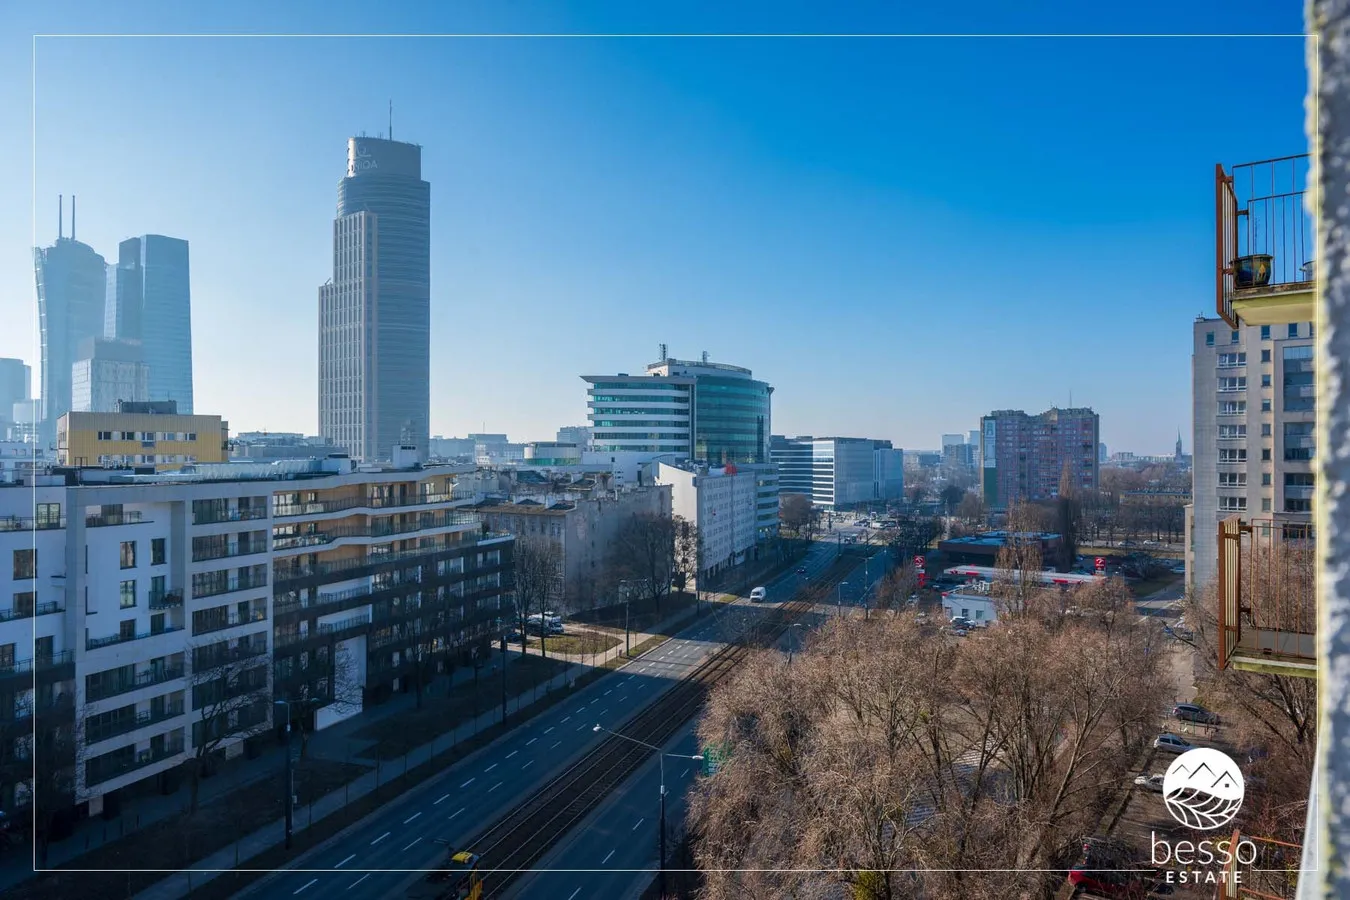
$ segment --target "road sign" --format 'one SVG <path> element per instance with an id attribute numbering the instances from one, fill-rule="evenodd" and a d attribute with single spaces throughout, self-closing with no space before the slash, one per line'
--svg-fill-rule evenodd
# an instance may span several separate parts
<path id="1" fill-rule="evenodd" d="M 924 568 L 925 564 L 925 560 L 923 556 L 915 556 L 913 560 L 915 567 L 920 569 Z"/>
<path id="2" fill-rule="evenodd" d="M 1095 566 L 1097 570 L 1104 570 L 1106 563 L 1104 557 L 1096 557 L 1095 560 Z"/>
<path id="3" fill-rule="evenodd" d="M 703 748 L 703 775 L 710 777 L 716 773 L 727 757 L 727 751 L 723 745 L 708 745 Z"/>

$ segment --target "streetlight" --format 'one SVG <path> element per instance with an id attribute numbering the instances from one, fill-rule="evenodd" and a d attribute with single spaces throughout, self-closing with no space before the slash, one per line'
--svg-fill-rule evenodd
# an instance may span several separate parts
<path id="1" fill-rule="evenodd" d="M 592 732 L 603 732 L 639 745 L 657 753 L 660 767 L 660 896 L 666 897 L 666 790 L 664 776 L 664 758 L 668 757 L 701 761 L 705 758 L 701 755 L 693 755 L 666 753 L 658 747 L 613 731 L 596 723 Z"/>
<path id="2" fill-rule="evenodd" d="M 803 629 L 807 627 L 804 623 L 793 623 L 789 625 L 789 634 L 790 638 L 789 647 L 789 654 L 788 665 L 792 664 L 795 647 L 797 642 L 796 633 L 793 629 Z"/>
<path id="3" fill-rule="evenodd" d="M 837 601 L 838 615 L 842 617 L 842 591 L 843 587 L 847 586 L 848 582 L 839 582 L 837 593 Z"/>
<path id="4" fill-rule="evenodd" d="M 274 700 L 274 707 L 283 705 L 286 709 L 286 731 L 284 787 L 285 795 L 285 849 L 292 849 L 293 829 L 294 782 L 291 749 L 291 719 L 290 708 L 293 702 L 297 704 L 318 702 L 312 699 L 294 701 L 286 700 Z"/>

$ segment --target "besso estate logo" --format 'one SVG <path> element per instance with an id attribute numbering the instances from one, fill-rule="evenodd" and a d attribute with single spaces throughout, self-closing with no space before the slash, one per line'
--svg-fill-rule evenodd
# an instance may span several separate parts
<path id="1" fill-rule="evenodd" d="M 1244 778 L 1236 763 L 1226 754 L 1214 748 L 1198 747 L 1179 755 L 1168 768 L 1163 780 L 1163 796 L 1169 812 L 1183 826 L 1202 831 L 1216 830 L 1231 823 L 1241 808 L 1245 791 Z M 1231 840 L 1169 841 L 1152 833 L 1151 863 L 1158 866 L 1174 863 L 1182 868 L 1166 872 L 1166 881 L 1173 883 L 1239 883 L 1241 874 L 1231 864 L 1254 865 L 1258 850 L 1251 840 L 1240 840 L 1235 847 Z"/>

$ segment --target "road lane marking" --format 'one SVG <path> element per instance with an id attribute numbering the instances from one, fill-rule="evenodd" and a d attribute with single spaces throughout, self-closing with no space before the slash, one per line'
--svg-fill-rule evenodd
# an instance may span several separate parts
<path id="1" fill-rule="evenodd" d="M 380 842 L 389 836 L 390 836 L 390 832 L 387 831 L 379 837 L 370 843 L 372 846 Z"/>
<path id="2" fill-rule="evenodd" d="M 302 892 L 312 885 L 317 882 L 318 878 L 313 878 L 303 886 L 293 892 L 293 895 L 298 894 Z"/>
<path id="3" fill-rule="evenodd" d="M 592 705 L 597 702 L 598 702 L 599 698 L 598 698 L 591 700 L 589 705 Z"/>
<path id="4" fill-rule="evenodd" d="M 619 702 L 626 700 L 627 695 L 625 694 L 626 695 L 622 695 L 618 698 L 617 698 Z"/>
<path id="5" fill-rule="evenodd" d="M 512 752 L 505 757 L 505 759 L 509 759 L 513 757 L 518 754 L 519 750 L 513 750 Z"/>
<path id="6" fill-rule="evenodd" d="M 493 787 L 489 789 L 489 793 L 493 792 L 494 791 L 498 788 L 502 786 L 502 782 L 498 782 L 498 783 L 493 786 Z"/>
<path id="7" fill-rule="evenodd" d="M 608 690 L 604 693 L 604 697 L 610 695 L 613 691 L 613 689 L 609 690 Z"/>
<path id="8" fill-rule="evenodd" d="M 360 879 L 348 886 L 347 890 L 350 890 L 354 888 L 369 877 L 371 873 L 366 873 Z"/>
<path id="9" fill-rule="evenodd" d="M 438 805 L 449 797 L 449 794 L 445 794 L 435 801 L 433 805 Z"/>
<path id="10" fill-rule="evenodd" d="M 533 765 L 534 761 L 535 760 L 532 760 L 528 762 L 523 766 L 522 767 L 521 771 L 523 771 Z"/>
<path id="11" fill-rule="evenodd" d="M 424 838 L 419 837 L 403 848 L 401 852 L 405 852 L 418 843 Z"/>
<path id="12" fill-rule="evenodd" d="M 544 733 L 546 735 L 549 733 L 553 730 L 554 730 L 554 726 L 551 726 L 545 730 Z"/>
<path id="13" fill-rule="evenodd" d="M 494 763 L 485 769 L 485 773 L 490 772 L 497 767 L 498 763 Z"/>
<path id="14" fill-rule="evenodd" d="M 571 716 L 570 715 L 563 719 L 561 723 L 564 724 L 570 721 Z"/>
<path id="15" fill-rule="evenodd" d="M 584 723 L 583 725 L 579 726 L 577 730 L 579 732 L 585 729 L 586 727 Z"/>
<path id="16" fill-rule="evenodd" d="M 682 779 L 687 776 L 690 770 L 690 768 L 686 768 L 680 777 Z"/>
<path id="17" fill-rule="evenodd" d="M 568 900 L 575 900 L 581 890 L 580 886 L 569 896 Z"/>
<path id="18" fill-rule="evenodd" d="M 602 865 L 606 865 L 615 852 L 616 851 L 612 849 L 602 862 Z"/>
<path id="19" fill-rule="evenodd" d="M 559 746 L 561 745 L 562 741 L 558 741 L 551 745 L 550 750 L 555 749 Z"/>
<path id="20" fill-rule="evenodd" d="M 602 717 L 606 715 L 610 711 L 608 710 L 610 709 L 606 708 L 605 709 L 601 711 L 599 715 Z"/>
<path id="21" fill-rule="evenodd" d="M 422 815 L 422 812 L 419 811 L 407 819 L 403 821 L 403 824 L 406 825 Z"/>
<path id="22" fill-rule="evenodd" d="M 640 827 L 645 821 L 645 817 L 638 820 L 638 822 L 633 826 L 632 831 L 636 831 L 638 827 Z"/>
<path id="23" fill-rule="evenodd" d="M 461 785 L 461 789 L 467 788 L 471 784 L 472 784 L 476 777 L 472 777 Z"/>
<path id="24" fill-rule="evenodd" d="M 343 860 L 334 866 L 335 869 L 340 868 L 348 862 L 354 858 L 355 854 L 351 854 Z"/>
<path id="25" fill-rule="evenodd" d="M 537 736 L 536 738 L 533 738 L 528 741 L 526 746 L 530 746 L 538 740 Z"/>

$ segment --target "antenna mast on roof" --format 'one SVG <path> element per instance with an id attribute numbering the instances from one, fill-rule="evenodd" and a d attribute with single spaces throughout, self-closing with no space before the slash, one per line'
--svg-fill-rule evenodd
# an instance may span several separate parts
<path id="1" fill-rule="evenodd" d="M 661 362 L 665 362 L 668 358 L 668 349 L 667 344 L 661 343 L 659 346 L 659 358 Z"/>
<path id="2" fill-rule="evenodd" d="M 76 218 L 75 195 L 72 195 L 72 228 L 70 237 L 73 241 L 76 237 L 76 233 L 75 229 L 76 223 Z"/>
<path id="3" fill-rule="evenodd" d="M 707 365 L 709 355 L 708 351 L 702 351 L 702 362 Z"/>
<path id="4" fill-rule="evenodd" d="M 58 239 L 64 238 L 63 227 L 64 201 L 63 195 L 59 195 L 58 231 Z"/>
<path id="5" fill-rule="evenodd" d="M 390 99 L 389 104 L 389 140 L 393 141 L 392 122 L 392 99 Z"/>

